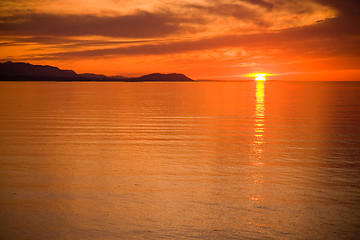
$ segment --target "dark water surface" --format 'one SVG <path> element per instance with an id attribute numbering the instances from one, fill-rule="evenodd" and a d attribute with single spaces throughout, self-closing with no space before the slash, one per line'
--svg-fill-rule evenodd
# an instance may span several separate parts
<path id="1" fill-rule="evenodd" d="M 353 82 L 269 82 L 135 83 L 112 83 L 0 82 L 0 239 L 357 239 L 360 234 L 360 83 Z"/>

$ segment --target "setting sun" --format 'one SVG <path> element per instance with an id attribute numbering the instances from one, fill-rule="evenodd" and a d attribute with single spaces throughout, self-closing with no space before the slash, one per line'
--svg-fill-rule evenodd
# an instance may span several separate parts
<path id="1" fill-rule="evenodd" d="M 265 75 L 261 74 L 255 75 L 256 77 L 255 76 L 255 81 L 266 81 Z"/>
<path id="2" fill-rule="evenodd" d="M 256 80 L 254 81 L 266 81 L 266 76 L 270 76 L 274 74 L 264 73 L 252 73 L 250 74 L 245 75 L 248 77 L 252 77 Z"/>

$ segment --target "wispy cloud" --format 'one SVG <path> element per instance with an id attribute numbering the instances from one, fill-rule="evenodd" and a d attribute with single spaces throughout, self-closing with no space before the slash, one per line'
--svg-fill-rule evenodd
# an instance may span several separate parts
<path id="1" fill-rule="evenodd" d="M 181 33 L 181 31 L 191 31 L 191 29 L 182 27 L 181 24 L 185 23 L 189 20 L 163 13 L 158 14 L 141 11 L 131 15 L 119 16 L 74 15 L 62 15 L 40 14 L 36 13 L 23 15 L 17 15 L 5 17 L 0 17 L 0 32 L 2 35 L 33 36 L 72 36 L 95 35 L 128 38 L 139 38 L 162 37 L 177 33 Z M 192 19 L 192 21 L 199 21 L 199 19 Z"/>

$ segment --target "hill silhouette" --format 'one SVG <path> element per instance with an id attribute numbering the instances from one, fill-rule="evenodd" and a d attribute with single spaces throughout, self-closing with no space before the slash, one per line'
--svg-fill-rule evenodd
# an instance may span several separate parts
<path id="1" fill-rule="evenodd" d="M 194 81 L 183 74 L 173 73 L 169 74 L 153 73 L 154 74 L 150 74 L 146 75 L 136 78 L 129 79 L 129 81 Z"/>
<path id="2" fill-rule="evenodd" d="M 77 75 L 74 71 L 70 70 L 60 70 L 59 68 L 51 66 L 33 65 L 28 63 L 18 62 L 14 63 L 14 62 L 9 61 L 4 63 L 0 63 L 0 72 L 1 80 L 7 80 L 5 79 L 14 80 L 25 80 L 29 79 L 30 80 L 34 78 L 38 78 L 40 80 L 51 78 L 55 80 L 66 79 L 72 79 L 77 77 Z"/>
<path id="3" fill-rule="evenodd" d="M 28 63 L 19 62 L 15 62 L 7 61 L 9 62 L 0 63 L 0 81 L 122 81 L 131 82 L 154 81 L 194 81 L 184 75 L 176 73 L 168 74 L 155 73 L 135 78 L 128 78 L 121 76 L 115 76 L 111 77 L 104 75 L 90 73 L 78 74 L 72 70 L 62 70 L 56 67 L 45 65 L 35 65 Z"/>

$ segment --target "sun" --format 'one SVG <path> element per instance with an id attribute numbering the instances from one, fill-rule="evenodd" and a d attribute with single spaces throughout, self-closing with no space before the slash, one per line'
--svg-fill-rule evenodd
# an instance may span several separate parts
<path id="1" fill-rule="evenodd" d="M 248 77 L 252 77 L 256 80 L 254 81 L 266 81 L 266 76 L 271 76 L 274 74 L 266 73 L 252 73 L 245 75 Z"/>
<path id="2" fill-rule="evenodd" d="M 254 75 L 255 79 L 255 81 L 266 81 L 265 74 L 258 74 Z"/>

